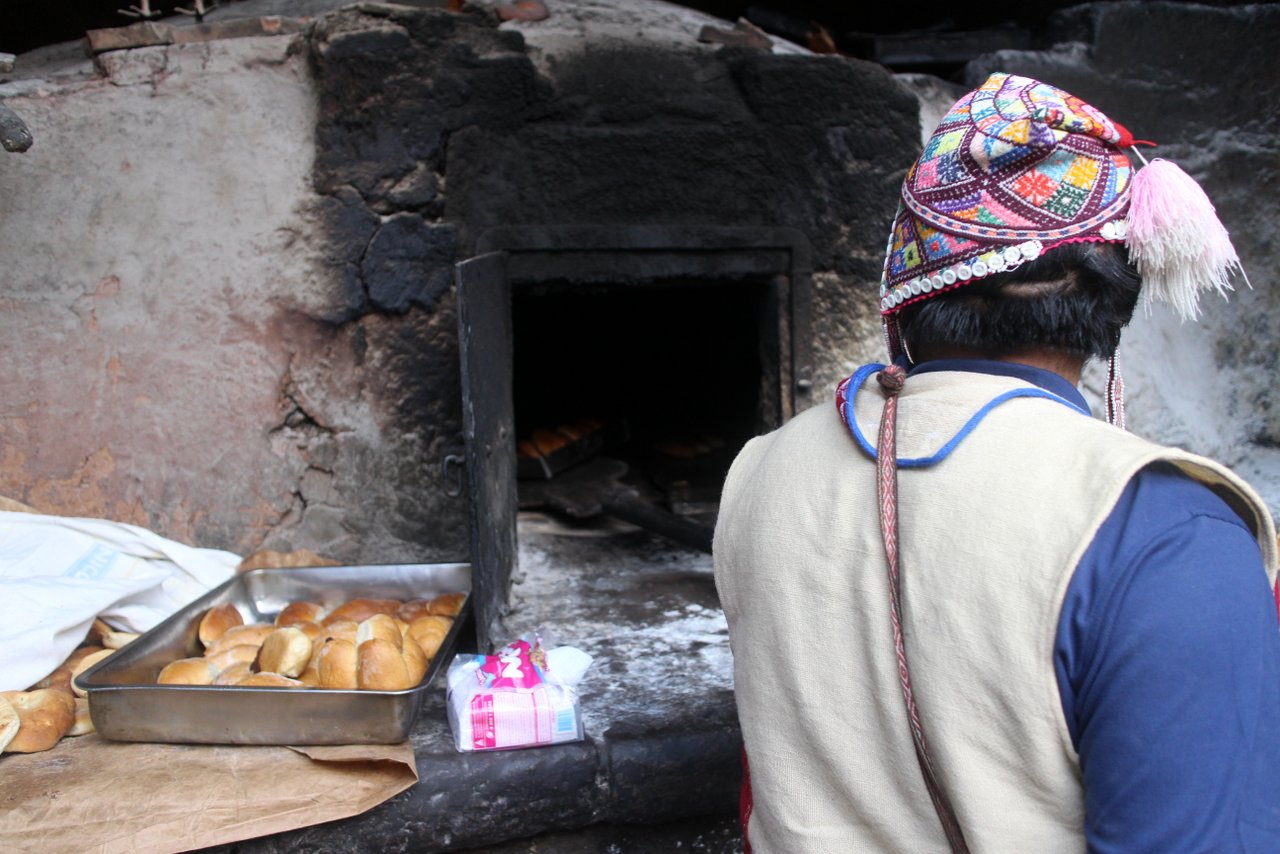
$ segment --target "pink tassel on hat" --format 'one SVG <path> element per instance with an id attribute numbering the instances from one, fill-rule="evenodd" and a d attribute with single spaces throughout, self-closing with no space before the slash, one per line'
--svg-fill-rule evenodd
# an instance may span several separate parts
<path id="1" fill-rule="evenodd" d="M 1215 289 L 1225 297 L 1231 286 L 1228 280 L 1233 271 L 1242 271 L 1238 256 L 1211 202 L 1197 182 L 1177 165 L 1162 159 L 1154 159 L 1135 174 L 1132 184 L 1126 245 L 1131 259 L 1141 273 L 1145 298 L 1167 301 L 1185 319 L 1195 319 L 1199 313 L 1198 299 L 1201 291 Z"/>

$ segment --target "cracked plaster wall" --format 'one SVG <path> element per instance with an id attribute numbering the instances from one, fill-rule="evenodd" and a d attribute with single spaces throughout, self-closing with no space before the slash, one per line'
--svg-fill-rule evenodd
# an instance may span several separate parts
<path id="1" fill-rule="evenodd" d="M 96 70 L 63 64 L 50 75 L 0 84 L 0 97 L 23 114 L 38 138 L 30 152 L 0 159 L 0 197 L 5 199 L 0 245 L 5 270 L 0 319 L 8 357 L 0 385 L 0 493 L 51 513 L 105 517 L 135 523 L 193 544 L 235 550 L 308 548 L 344 560 L 368 562 L 450 558 L 466 554 L 463 502 L 447 498 L 432 463 L 456 437 L 458 404 L 450 398 L 433 422 L 417 421 L 425 397 L 449 394 L 453 372 L 452 314 L 412 312 L 393 295 L 385 300 L 400 314 L 373 311 L 352 268 L 372 263 L 365 276 L 379 294 L 378 234 L 397 232 L 366 210 L 350 212 L 345 195 L 321 196 L 312 187 L 316 105 L 304 36 L 144 48 L 103 54 Z M 335 221 L 360 238 L 337 245 L 330 237 Z"/>

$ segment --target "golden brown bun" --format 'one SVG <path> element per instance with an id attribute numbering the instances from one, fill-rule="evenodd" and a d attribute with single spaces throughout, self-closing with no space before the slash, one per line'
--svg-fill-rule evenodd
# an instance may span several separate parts
<path id="1" fill-rule="evenodd" d="M 75 700 L 71 696 L 57 690 L 43 689 L 30 692 L 4 692 L 2 696 L 7 700 L 19 717 L 20 725 L 17 732 L 5 748 L 5 752 L 22 753 L 39 752 L 53 747 L 71 728 L 75 719 Z"/>
<path id="2" fill-rule="evenodd" d="M 407 674 L 412 686 L 416 686 L 423 678 L 430 664 L 430 660 L 416 642 L 409 642 L 402 648 L 402 655 L 405 663 Z"/>
<path id="3" fill-rule="evenodd" d="M 431 608 L 431 604 L 432 600 L 428 599 L 419 598 L 404 602 L 397 611 L 396 616 L 407 623 L 411 623 L 418 618 L 432 613 Z"/>
<path id="4" fill-rule="evenodd" d="M 116 651 L 111 649 L 105 649 L 92 653 L 82 658 L 72 670 L 71 676 L 72 680 L 71 684 L 73 695 L 82 697 L 87 695 L 86 691 L 78 687 L 75 683 L 75 678 L 92 667 L 100 661 L 111 656 Z"/>
<path id="5" fill-rule="evenodd" d="M 305 601 L 296 601 L 288 604 L 277 616 L 274 624 L 281 627 L 295 625 L 303 622 L 320 623 L 327 611 L 317 603 Z"/>
<path id="6" fill-rule="evenodd" d="M 459 614 L 466 599 L 466 593 L 445 593 L 434 598 L 431 603 L 431 614 L 453 617 Z"/>
<path id="7" fill-rule="evenodd" d="M 237 567 L 237 573 L 242 573 L 253 569 L 274 568 L 291 568 L 325 566 L 338 566 L 339 562 L 319 555 L 306 549 L 301 549 L 289 552 L 282 552 L 271 550 L 260 550 L 245 557 Z"/>
<path id="8" fill-rule="evenodd" d="M 94 645 L 82 646 L 73 651 L 62 664 L 51 673 L 31 686 L 28 690 L 37 690 L 47 688 L 53 688 L 74 695 L 72 684 L 72 675 L 75 668 L 84 658 L 96 652 L 102 651 L 105 647 Z"/>
<path id="9" fill-rule="evenodd" d="M 82 643 L 93 646 L 102 646 L 102 640 L 104 635 L 108 632 L 113 630 L 109 625 L 99 618 L 95 618 L 92 622 L 85 638 Z"/>
<path id="10" fill-rule="evenodd" d="M 219 670 L 207 657 L 180 659 L 169 663 L 161 670 L 157 678 L 157 684 L 190 685 L 206 685 L 211 684 L 218 674 Z"/>
<path id="11" fill-rule="evenodd" d="M 357 671 L 357 651 L 353 642 L 342 639 L 330 639 L 322 646 L 317 661 L 318 683 L 321 688 L 352 690 L 358 688 Z"/>
<path id="12" fill-rule="evenodd" d="M 332 610 L 321 622 L 327 626 L 341 620 L 350 620 L 358 623 L 376 614 L 394 614 L 402 603 L 398 600 L 384 599 L 356 598 L 343 603 Z"/>
<path id="13" fill-rule="evenodd" d="M 312 642 L 301 629 L 291 626 L 278 628 L 265 638 L 257 659 L 257 671 L 268 672 L 290 677 L 297 677 L 304 671 L 311 657 L 312 651 Z"/>
<path id="14" fill-rule="evenodd" d="M 452 625 L 452 620 L 447 617 L 435 615 L 429 615 L 420 618 L 411 624 L 407 634 L 421 649 L 428 660 L 433 659 L 437 653 Z"/>
<path id="15" fill-rule="evenodd" d="M 252 674 L 251 662 L 246 661 L 232 663 L 220 671 L 211 684 L 220 686 L 235 685 L 241 679 Z"/>
<path id="16" fill-rule="evenodd" d="M 402 634 L 394 618 L 386 614 L 376 614 L 358 624 L 355 643 L 357 648 L 366 641 L 375 638 L 380 638 L 389 642 L 399 649 L 402 645 Z"/>
<path id="17" fill-rule="evenodd" d="M 103 646 L 110 649 L 120 649 L 137 639 L 140 635 L 137 633 L 110 630 L 103 635 Z"/>
<path id="18" fill-rule="evenodd" d="M 354 645 L 358 628 L 358 622 L 350 620 L 339 620 L 325 626 L 324 627 L 323 639 L 335 638 L 349 641 Z"/>
<path id="19" fill-rule="evenodd" d="M 86 657 L 95 653 L 103 651 L 105 647 L 98 645 L 81 646 L 73 651 L 68 657 L 62 666 L 73 669 Z"/>
<path id="20" fill-rule="evenodd" d="M 207 648 L 220 638 L 230 629 L 244 624 L 243 617 L 233 604 L 227 603 L 209 609 L 202 618 L 198 628 L 198 637 L 201 643 Z"/>
<path id="21" fill-rule="evenodd" d="M 71 737 L 83 735 L 96 731 L 90 713 L 88 697 L 76 697 L 75 702 L 75 708 L 73 724 L 65 735 Z"/>
<path id="22" fill-rule="evenodd" d="M 7 698 L 0 694 L 0 753 L 3 753 L 9 743 L 16 735 L 20 727 L 20 719 L 17 712 Z"/>
<path id="23" fill-rule="evenodd" d="M 301 621 L 292 625 L 305 633 L 313 643 L 322 642 L 327 635 L 327 630 L 321 624 L 311 621 Z"/>
<path id="24" fill-rule="evenodd" d="M 258 657 L 260 646 L 249 644 L 241 644 L 222 649 L 217 652 L 204 655 L 205 659 L 212 663 L 217 671 L 221 672 L 231 665 L 237 663 L 251 663 Z"/>
<path id="25" fill-rule="evenodd" d="M 312 659 L 302 674 L 297 677 L 299 681 L 303 682 L 308 688 L 321 688 L 319 672 L 317 661 L 317 657 L 313 655 Z"/>
<path id="26" fill-rule="evenodd" d="M 239 679 L 233 685 L 241 687 L 269 687 L 292 688 L 303 688 L 307 687 L 304 683 L 296 679 L 269 672 L 251 673 Z"/>
<path id="27" fill-rule="evenodd" d="M 246 644 L 260 647 L 265 638 L 277 628 L 271 624 L 249 624 L 232 627 L 210 644 L 206 650 L 206 655 L 215 654 L 233 646 Z"/>
<path id="28" fill-rule="evenodd" d="M 74 691 L 72 687 L 72 668 L 64 663 L 48 675 L 31 686 L 26 690 L 52 689 L 59 690 L 74 696 Z"/>
<path id="29" fill-rule="evenodd" d="M 357 652 L 357 685 L 359 689 L 393 691 L 404 690 L 412 687 L 417 683 L 411 677 L 402 654 L 393 644 L 380 638 L 374 638 L 359 645 Z"/>

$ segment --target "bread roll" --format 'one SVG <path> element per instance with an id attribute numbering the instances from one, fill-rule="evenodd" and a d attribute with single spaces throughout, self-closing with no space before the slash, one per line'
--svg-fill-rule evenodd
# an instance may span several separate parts
<path id="1" fill-rule="evenodd" d="M 4 692 L 3 696 L 18 715 L 20 725 L 17 732 L 5 747 L 5 752 L 22 753 L 39 752 L 53 747 L 71 728 L 75 719 L 75 701 L 72 696 L 49 688 L 30 692 Z"/>
<path id="2" fill-rule="evenodd" d="M 366 690 L 400 691 L 416 686 L 416 681 L 412 679 L 402 652 L 389 642 L 380 638 L 374 638 L 359 645 L 357 652 L 357 687 Z"/>
<path id="3" fill-rule="evenodd" d="M 203 656 L 214 665 L 219 673 L 234 663 L 251 663 L 256 660 L 260 650 L 259 646 L 248 644 L 242 644 L 226 648 L 214 653 Z"/>
<path id="4" fill-rule="evenodd" d="M 354 646 L 358 629 L 358 622 L 350 620 L 339 620 L 324 626 L 323 639 L 335 638 L 350 641 Z"/>
<path id="5" fill-rule="evenodd" d="M 288 604 L 277 616 L 274 624 L 281 627 L 296 625 L 302 622 L 320 623 L 327 611 L 317 603 L 306 601 L 296 601 Z"/>
<path id="6" fill-rule="evenodd" d="M 303 672 L 296 678 L 310 688 L 321 688 L 318 664 L 318 655 L 313 655 L 311 661 Z"/>
<path id="7" fill-rule="evenodd" d="M 109 625 L 99 618 L 95 618 L 92 622 L 83 643 L 93 646 L 102 646 L 102 639 L 105 633 L 112 630 Z"/>
<path id="8" fill-rule="evenodd" d="M 358 687 L 357 668 L 357 651 L 353 642 L 337 638 L 327 640 L 321 649 L 317 660 L 318 682 L 320 687 L 330 689 L 354 690 Z"/>
<path id="9" fill-rule="evenodd" d="M 376 637 L 387 641 L 392 644 L 399 650 L 402 645 L 402 634 L 397 624 L 393 618 L 385 614 L 377 614 L 361 622 L 358 626 L 355 641 L 357 648 L 366 641 Z"/>
<path id="10" fill-rule="evenodd" d="M 327 637 L 326 630 L 320 623 L 304 620 L 293 624 L 293 626 L 304 632 L 313 643 L 322 642 L 325 637 Z"/>
<path id="11" fill-rule="evenodd" d="M 445 593 L 434 598 L 431 603 L 431 613 L 451 617 L 457 616 L 460 612 L 466 599 L 466 593 Z"/>
<path id="12" fill-rule="evenodd" d="M 436 615 L 429 615 L 414 621 L 410 626 L 407 636 L 413 640 L 421 649 L 428 660 L 434 658 L 452 626 L 452 620 L 447 617 Z"/>
<path id="13" fill-rule="evenodd" d="M 235 685 L 241 679 L 252 674 L 251 661 L 233 662 L 220 671 L 211 684 L 221 686 L 226 686 Z"/>
<path id="14" fill-rule="evenodd" d="M 73 651 L 61 665 L 48 675 L 31 686 L 28 690 L 37 690 L 45 688 L 52 688 L 74 695 L 72 684 L 72 675 L 75 668 L 84 658 L 94 653 L 103 651 L 105 647 L 94 645 L 80 647 Z"/>
<path id="15" fill-rule="evenodd" d="M 75 702 L 75 708 L 73 724 L 65 736 L 72 737 L 88 734 L 96 731 L 90 713 L 88 697 L 76 697 Z"/>
<path id="16" fill-rule="evenodd" d="M 396 616 L 407 623 L 411 623 L 418 618 L 432 613 L 431 608 L 431 599 L 419 598 L 404 602 L 397 610 Z"/>
<path id="17" fill-rule="evenodd" d="M 273 550 L 260 550 L 245 557 L 238 566 L 236 572 L 241 573 L 256 569 L 273 568 L 290 568 L 332 566 L 340 565 L 338 561 L 321 556 L 306 549 L 301 549 L 284 553 Z"/>
<path id="18" fill-rule="evenodd" d="M 256 646 L 260 646 L 265 639 L 277 627 L 271 624 L 250 624 L 231 627 L 206 648 L 206 655 L 214 654 L 233 646 L 245 644 Z"/>
<path id="19" fill-rule="evenodd" d="M 201 643 L 207 648 L 233 627 L 244 625 L 243 617 L 233 604 L 227 603 L 209 609 L 201 620 L 198 629 L 198 637 Z"/>
<path id="20" fill-rule="evenodd" d="M 82 658 L 72 670 L 71 677 L 71 685 L 74 695 L 82 697 L 87 696 L 87 691 L 78 687 L 75 683 L 75 678 L 92 667 L 99 662 L 114 654 L 115 650 L 109 649 L 104 649 L 90 654 Z"/>
<path id="21" fill-rule="evenodd" d="M 537 429 L 532 433 L 531 440 L 541 455 L 548 456 L 557 450 L 570 444 L 570 440 L 565 436 L 557 432 L 543 429 Z"/>
<path id="22" fill-rule="evenodd" d="M 267 672 L 251 673 L 237 680 L 234 685 L 238 687 L 267 687 L 290 688 L 306 688 L 307 686 L 301 681 L 275 673 Z"/>
<path id="23" fill-rule="evenodd" d="M 16 735 L 20 727 L 20 719 L 17 712 L 7 698 L 0 696 L 0 753 L 4 752 L 8 744 Z"/>
<path id="24" fill-rule="evenodd" d="M 257 671 L 268 672 L 290 677 L 298 677 L 308 665 L 312 652 L 312 642 L 302 630 L 296 627 L 289 626 L 278 628 L 267 636 L 264 641 L 257 659 Z"/>
<path id="25" fill-rule="evenodd" d="M 358 623 L 376 614 L 394 614 L 401 604 L 401 600 L 384 599 L 356 598 L 343 603 L 332 610 L 321 622 L 327 626 L 340 620 L 350 620 Z"/>
<path id="26" fill-rule="evenodd" d="M 100 645 L 89 645 L 80 647 L 73 651 L 64 662 L 62 666 L 67 667 L 72 670 L 86 657 L 102 651 L 107 648 Z"/>
<path id="27" fill-rule="evenodd" d="M 402 655 L 405 662 L 407 674 L 412 686 L 416 686 L 423 678 L 430 664 L 430 659 L 425 654 L 419 644 L 411 641 L 403 646 Z"/>
<path id="28" fill-rule="evenodd" d="M 109 630 L 103 634 L 103 646 L 110 649 L 120 649 L 137 639 L 140 635 L 137 633 Z"/>
<path id="29" fill-rule="evenodd" d="M 72 668 L 64 663 L 49 674 L 31 686 L 27 690 L 36 690 L 49 688 L 61 691 L 74 696 L 74 691 L 72 685 Z"/>
<path id="30" fill-rule="evenodd" d="M 186 685 L 207 685 L 211 684 L 220 671 L 208 657 L 180 659 L 169 663 L 161 670 L 157 678 L 157 684 Z"/>

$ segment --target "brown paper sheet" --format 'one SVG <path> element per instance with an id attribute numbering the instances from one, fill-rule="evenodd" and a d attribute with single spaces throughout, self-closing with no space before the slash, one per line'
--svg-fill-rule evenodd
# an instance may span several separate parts
<path id="1" fill-rule="evenodd" d="M 411 787 L 417 780 L 412 744 L 295 747 L 177 745 L 112 742 L 93 734 L 61 741 L 51 750 L 34 754 L 0 755 L 0 851 L 83 852 L 162 854 L 229 843 L 360 814 Z"/>

